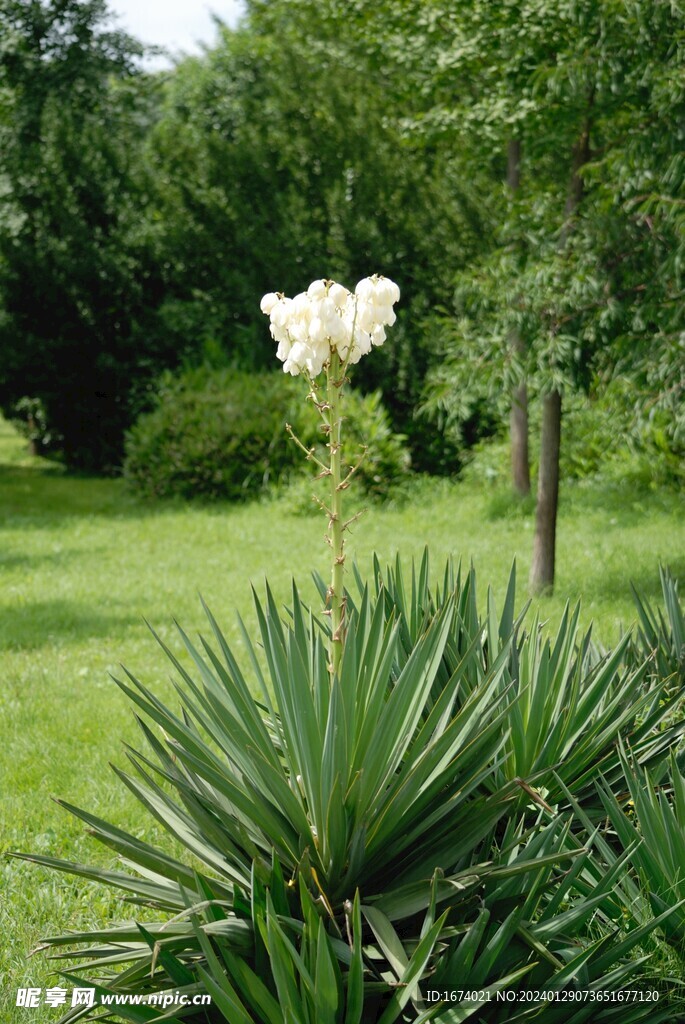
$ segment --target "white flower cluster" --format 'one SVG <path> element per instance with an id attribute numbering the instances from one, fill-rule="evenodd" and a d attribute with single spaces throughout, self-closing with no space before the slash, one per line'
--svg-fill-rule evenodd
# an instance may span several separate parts
<path id="1" fill-rule="evenodd" d="M 358 282 L 354 293 L 332 280 L 314 280 L 307 290 L 291 299 L 280 293 L 269 293 L 261 299 L 261 311 L 270 317 L 270 332 L 278 343 L 277 356 L 284 364 L 283 370 L 294 376 L 304 371 L 312 377 L 318 376 L 335 350 L 343 363 L 356 363 L 375 346 L 381 345 L 386 337 L 385 328 L 394 324 L 396 318 L 393 306 L 400 298 L 399 286 L 387 278 L 375 275 Z"/>

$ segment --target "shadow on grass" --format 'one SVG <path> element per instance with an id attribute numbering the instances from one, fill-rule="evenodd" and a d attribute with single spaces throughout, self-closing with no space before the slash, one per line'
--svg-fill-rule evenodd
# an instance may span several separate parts
<path id="1" fill-rule="evenodd" d="M 16 569 L 23 570 L 32 570 L 40 566 L 47 566 L 51 568 L 64 566 L 73 559 L 83 557 L 83 548 L 67 548 L 60 545 L 58 549 L 52 552 L 37 554 L 27 554 L 10 550 L 3 550 L 2 541 L 2 535 L 0 531 L 0 572 L 8 572 Z M 92 545 L 89 550 L 93 550 Z"/>
<path id="2" fill-rule="evenodd" d="M 509 489 L 501 489 L 493 492 L 487 503 L 486 510 L 487 519 L 491 521 L 515 519 L 517 520 L 534 519 L 535 511 L 535 499 L 533 495 L 521 496 Z"/>
<path id="3" fill-rule="evenodd" d="M 143 503 L 129 492 L 123 480 L 70 474 L 50 466 L 20 467 L 0 465 L 0 524 L 30 528 L 58 525 L 60 521 L 85 516 L 119 518 L 144 518 L 164 512 L 174 512 L 184 507 L 182 502 L 168 501 L 153 503 Z"/>
<path id="4" fill-rule="evenodd" d="M 17 467 L 0 464 L 0 526 L 25 529 L 41 529 L 88 517 L 117 520 L 144 520 L 148 518 L 183 513 L 191 508 L 220 518 L 235 510 L 259 504 L 262 496 L 257 495 L 244 501 L 216 500 L 201 496 L 191 501 L 182 497 L 140 498 L 131 491 L 124 479 L 82 475 L 34 467 Z"/>
<path id="5" fill-rule="evenodd" d="M 597 480 L 587 481 L 573 481 L 562 482 L 559 509 L 560 519 L 566 514 L 600 514 L 607 517 L 607 527 L 617 529 L 641 526 L 649 516 L 659 512 L 669 514 L 682 509 L 683 494 L 676 489 L 670 490 L 666 488 L 654 489 L 640 482 L 622 481 L 612 481 L 605 483 Z M 535 521 L 536 504 L 534 493 L 522 498 L 507 487 L 491 490 L 485 507 L 487 519 L 491 521 L 513 519 Z"/>
<path id="6" fill-rule="evenodd" d="M 621 570 L 609 569 L 597 575 L 592 586 L 592 595 L 604 599 L 614 599 L 618 594 L 632 600 L 631 582 L 640 596 L 646 598 L 653 604 L 663 606 L 663 595 L 656 561 L 648 566 L 642 565 L 636 560 L 635 565 Z M 685 557 L 678 556 L 674 558 L 665 560 L 663 564 L 669 568 L 676 579 L 685 582 Z"/>
<path id="7" fill-rule="evenodd" d="M 130 614 L 113 609 L 96 610 L 86 603 L 76 601 L 55 599 L 46 601 L 33 601 L 19 605 L 14 604 L 0 609 L 0 649 L 11 650 L 34 650 L 55 642 L 56 637 L 61 644 L 97 637 L 116 637 L 132 624 L 141 624 L 141 617 L 137 614 Z"/>
<path id="8" fill-rule="evenodd" d="M 627 477 L 624 481 L 573 481 L 563 488 L 560 506 L 560 511 L 596 513 L 602 513 L 610 516 L 609 525 L 615 528 L 641 526 L 649 516 L 661 512 L 668 514 L 682 511 L 683 493 L 675 488 L 671 489 L 664 487 L 656 489 Z"/>

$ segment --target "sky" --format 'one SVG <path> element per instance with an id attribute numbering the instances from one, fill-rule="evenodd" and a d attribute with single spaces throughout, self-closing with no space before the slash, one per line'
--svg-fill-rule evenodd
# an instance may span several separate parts
<path id="1" fill-rule="evenodd" d="M 230 26 L 235 25 L 242 11 L 242 0 L 109 0 L 109 8 L 118 18 L 117 25 L 145 43 L 166 47 L 175 54 L 200 52 L 202 43 L 211 44 L 215 37 L 215 28 L 211 16 L 212 11 Z M 156 68 L 168 65 L 169 61 L 156 57 L 152 62 Z"/>

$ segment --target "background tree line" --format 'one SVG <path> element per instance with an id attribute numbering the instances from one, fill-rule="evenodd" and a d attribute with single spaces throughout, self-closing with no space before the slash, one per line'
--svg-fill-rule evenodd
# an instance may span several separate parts
<path id="1" fill-rule="evenodd" d="M 272 345 L 259 310 L 259 295 L 276 287 L 291 294 L 322 272 L 350 283 L 372 270 L 389 273 L 402 287 L 403 301 L 394 343 L 374 354 L 360 381 L 366 390 L 380 388 L 395 428 L 407 435 L 417 469 L 450 473 L 459 467 L 460 447 L 512 417 L 513 482 L 522 493 L 529 489 L 528 407 L 541 425 L 534 588 L 551 583 L 563 409 L 574 394 L 614 394 L 617 419 L 635 431 L 657 425 L 677 459 L 685 446 L 685 332 L 682 273 L 685 230 L 685 15 L 681 4 L 656 0 L 470 0 L 456 7 L 443 1 L 252 0 L 240 29 L 219 28 L 215 47 L 163 74 L 145 73 L 138 44 L 110 27 L 105 0 L 0 0 L 0 404 L 8 415 L 24 397 L 40 399 L 48 427 L 71 467 L 114 472 L 121 464 L 125 431 L 153 401 L 160 371 L 210 361 L 255 371 L 272 366 Z"/>

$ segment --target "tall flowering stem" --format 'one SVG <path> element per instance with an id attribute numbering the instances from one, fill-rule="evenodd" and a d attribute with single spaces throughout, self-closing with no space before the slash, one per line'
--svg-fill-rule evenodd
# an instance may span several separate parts
<path id="1" fill-rule="evenodd" d="M 343 493 L 358 465 L 343 474 L 342 393 L 348 368 L 386 340 L 385 328 L 396 322 L 393 306 L 400 298 L 399 288 L 394 282 L 381 276 L 374 275 L 359 282 L 353 293 L 333 280 L 316 280 L 303 292 L 291 299 L 280 293 L 268 293 L 261 301 L 262 312 L 269 316 L 271 336 L 278 342 L 277 356 L 283 363 L 284 371 L 294 375 L 303 374 L 310 382 L 310 395 L 323 419 L 327 437 L 328 465 L 300 441 L 288 426 L 289 433 L 309 461 L 313 461 L 330 481 L 330 505 L 319 502 L 328 515 L 328 539 L 332 552 L 332 570 L 325 612 L 331 616 L 330 669 L 332 677 L 339 674 L 344 643 L 345 620 L 344 565 L 344 535 L 349 523 L 345 523 L 342 511 Z M 326 376 L 326 394 L 324 399 L 316 380 L 325 371 Z"/>
<path id="2" fill-rule="evenodd" d="M 332 552 L 332 570 L 329 597 L 331 617 L 331 653 L 330 661 L 332 673 L 338 674 L 343 650 L 345 621 L 344 570 L 345 524 L 343 520 L 342 499 L 344 486 L 342 470 L 342 389 L 344 382 L 344 372 L 337 352 L 333 352 L 327 371 L 328 415 L 328 444 L 330 456 L 330 474 L 331 496 L 329 527 Z"/>

